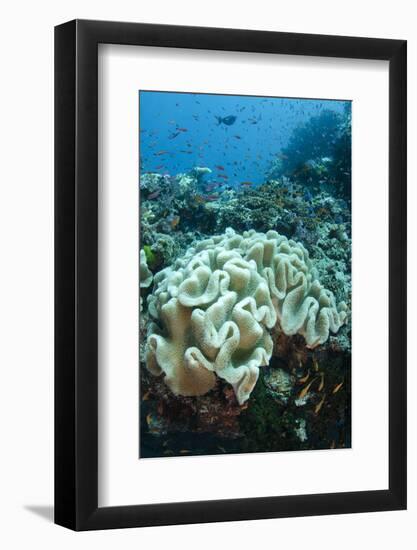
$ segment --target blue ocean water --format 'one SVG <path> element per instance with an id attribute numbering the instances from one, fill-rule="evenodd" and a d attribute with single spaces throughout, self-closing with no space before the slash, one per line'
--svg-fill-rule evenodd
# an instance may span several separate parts
<path id="1" fill-rule="evenodd" d="M 350 112 L 350 101 L 282 98 L 147 91 L 139 91 L 140 132 L 140 155 L 141 173 L 154 172 L 173 175 L 190 171 L 194 166 L 204 166 L 213 170 L 213 177 L 221 176 L 222 182 L 234 187 L 245 181 L 255 185 L 263 183 L 272 163 L 288 145 L 296 129 L 303 128 L 312 118 L 331 112 L 340 115 Z"/>

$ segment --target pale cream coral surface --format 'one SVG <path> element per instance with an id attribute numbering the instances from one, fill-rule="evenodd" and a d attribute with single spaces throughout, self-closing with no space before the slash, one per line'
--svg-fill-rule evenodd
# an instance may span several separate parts
<path id="1" fill-rule="evenodd" d="M 141 288 L 147 288 L 151 285 L 153 278 L 152 272 L 148 268 L 146 255 L 144 250 L 142 248 L 140 251 L 140 262 L 139 279 Z"/>
<path id="2" fill-rule="evenodd" d="M 148 310 L 154 321 L 149 328 L 146 351 L 147 368 L 155 375 L 165 373 L 165 382 L 176 395 L 193 396 L 205 394 L 213 387 L 217 376 L 232 384 L 239 404 L 245 403 L 257 382 L 260 367 L 268 364 L 273 351 L 272 330 L 282 330 L 286 335 L 301 334 L 311 349 L 327 340 L 330 332 L 337 332 L 347 317 L 347 308 L 343 301 L 337 305 L 332 293 L 322 287 L 307 252 L 303 246 L 273 231 L 258 233 L 252 230 L 239 235 L 229 228 L 225 234 L 200 242 L 172 265 L 154 276 L 154 291 L 148 298 Z"/>

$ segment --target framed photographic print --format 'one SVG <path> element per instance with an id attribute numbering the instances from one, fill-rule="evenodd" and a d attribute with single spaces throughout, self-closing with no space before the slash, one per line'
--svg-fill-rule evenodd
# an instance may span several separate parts
<path id="1" fill-rule="evenodd" d="M 55 522 L 75 530 L 83 530 L 392 510 L 406 508 L 406 41 L 77 20 L 55 27 L 56 338 L 55 343 Z"/>

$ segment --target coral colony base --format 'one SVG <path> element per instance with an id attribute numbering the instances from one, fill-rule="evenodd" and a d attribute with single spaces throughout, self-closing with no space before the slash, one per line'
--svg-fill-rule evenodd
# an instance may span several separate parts
<path id="1" fill-rule="evenodd" d="M 150 160 L 141 154 L 140 204 L 140 457 L 176 456 L 350 447 L 350 261 L 351 257 L 350 202 L 350 103 L 340 111 L 325 110 L 312 116 L 309 100 L 297 100 L 303 110 L 279 153 L 273 155 L 260 183 L 223 184 L 229 168 L 236 169 L 236 153 L 224 152 L 230 144 L 229 127 L 236 125 L 239 118 L 217 116 L 213 127 L 225 134 L 221 160 L 209 150 L 204 160 L 211 166 L 195 165 L 175 175 L 142 168 Z M 167 113 L 187 95 L 201 107 L 211 95 L 168 93 Z M 278 108 L 276 123 L 279 129 L 286 112 L 295 100 L 288 100 Z M 141 150 L 146 149 L 149 138 L 157 143 L 159 130 L 151 129 L 141 139 Z M 254 130 L 240 130 L 240 138 L 256 149 L 259 140 L 252 142 Z M 178 140 L 186 128 L 179 127 L 169 135 Z M 252 106 L 250 119 L 257 120 L 261 115 Z M 141 114 L 147 107 L 148 95 L 141 100 Z M 239 97 L 237 111 L 249 106 Z M 242 170 L 249 159 L 241 160 L 236 170 Z M 173 148 L 172 159 L 182 150 Z M 217 172 L 218 185 L 213 180 L 213 170 Z"/>

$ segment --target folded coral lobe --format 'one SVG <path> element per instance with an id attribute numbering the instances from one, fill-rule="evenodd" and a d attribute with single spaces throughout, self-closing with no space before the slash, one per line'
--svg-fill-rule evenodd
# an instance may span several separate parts
<path id="1" fill-rule="evenodd" d="M 232 385 L 239 403 L 243 404 L 249 398 L 258 378 L 259 368 L 268 364 L 273 352 L 272 332 L 280 330 L 289 335 L 301 333 L 310 349 L 325 342 L 331 332 L 335 333 L 346 320 L 347 308 L 343 302 L 337 305 L 334 296 L 320 284 L 308 254 L 302 245 L 272 231 L 265 234 L 251 230 L 240 235 L 228 228 L 225 233 L 200 242 L 172 265 L 155 276 L 153 293 L 148 296 L 149 311 L 154 319 L 148 333 L 146 359 L 148 369 L 155 375 L 165 374 L 165 382 L 175 395 L 194 396 L 203 395 L 213 388 L 218 377 Z"/>

